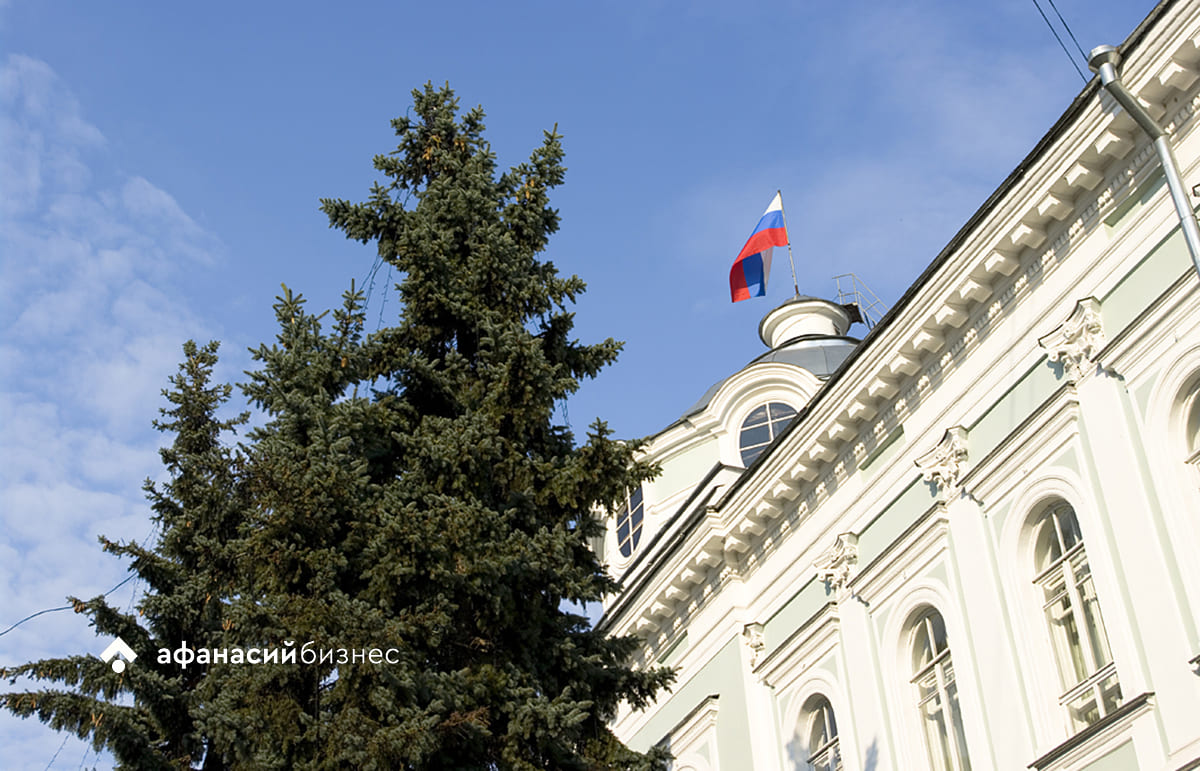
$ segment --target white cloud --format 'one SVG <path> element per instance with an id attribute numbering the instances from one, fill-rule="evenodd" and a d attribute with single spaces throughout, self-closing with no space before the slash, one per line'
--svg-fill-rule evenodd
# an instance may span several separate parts
<path id="1" fill-rule="evenodd" d="M 10 55 L 0 70 L 0 104 L 3 108 L 0 124 L 0 172 L 5 183 L 0 188 L 0 214 L 34 212 L 39 205 L 45 188 L 77 189 L 87 181 L 86 166 L 78 159 L 81 151 L 102 146 L 105 141 L 103 134 L 80 116 L 77 100 L 65 89 L 52 69 L 43 62 L 22 55 Z"/>
<path id="2" fill-rule="evenodd" d="M 125 565 L 100 551 L 98 534 L 121 540 L 143 539 L 152 528 L 140 485 L 147 476 L 161 476 L 156 449 L 162 438 L 151 428 L 168 376 L 175 372 L 182 342 L 190 337 L 206 339 L 207 327 L 182 299 L 190 274 L 210 267 L 221 253 L 221 243 L 188 215 L 171 195 L 143 177 L 106 174 L 104 135 L 80 114 L 78 102 L 47 64 L 28 57 L 10 55 L 0 69 L 1 148 L 0 307 L 0 455 L 0 604 L 0 630 L 33 612 L 62 605 L 67 594 L 87 598 L 105 592 L 125 577 Z M 39 616 L 0 638 L 0 667 L 42 657 L 92 651 L 98 644 L 84 618 L 68 611 Z M 34 721 L 19 721 L 5 714 L 0 715 L 0 740 L 7 768 L 44 767 L 63 738 Z M 113 600 L 127 606 L 136 587 L 129 583 Z M 66 751 L 76 763 L 85 747 L 72 738 Z"/>

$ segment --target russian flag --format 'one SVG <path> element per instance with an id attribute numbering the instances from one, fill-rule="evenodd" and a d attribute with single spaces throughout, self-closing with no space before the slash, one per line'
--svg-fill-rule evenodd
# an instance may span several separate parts
<path id="1" fill-rule="evenodd" d="M 777 192 L 746 243 L 739 253 L 730 271 L 730 284 L 732 303 L 755 296 L 765 296 L 770 269 L 773 247 L 788 245 L 788 238 L 784 222 L 781 194 Z"/>

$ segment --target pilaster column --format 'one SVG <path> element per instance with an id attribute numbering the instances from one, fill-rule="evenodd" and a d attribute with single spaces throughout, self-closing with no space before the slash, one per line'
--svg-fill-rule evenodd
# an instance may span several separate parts
<path id="1" fill-rule="evenodd" d="M 1051 362 L 1062 362 L 1064 377 L 1076 391 L 1079 408 L 1080 443 L 1086 476 L 1092 480 L 1097 512 L 1077 512 L 1100 595 L 1106 629 L 1116 656 L 1123 692 L 1126 696 L 1153 690 L 1169 751 L 1195 737 L 1195 716 L 1200 714 L 1200 684 L 1190 666 L 1187 623 L 1194 624 L 1150 478 L 1144 447 L 1156 438 L 1142 434 L 1123 377 L 1104 366 L 1102 355 L 1105 339 L 1099 304 L 1094 297 L 1079 301 L 1066 323 L 1038 342 L 1047 349 Z M 1119 599 L 1126 624 L 1108 606 Z"/>

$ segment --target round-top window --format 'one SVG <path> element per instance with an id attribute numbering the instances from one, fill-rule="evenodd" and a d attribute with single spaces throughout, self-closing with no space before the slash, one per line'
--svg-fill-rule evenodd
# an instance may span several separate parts
<path id="1" fill-rule="evenodd" d="M 739 439 L 739 446 L 743 465 L 748 467 L 779 434 L 796 413 L 795 409 L 783 402 L 772 402 L 758 407 L 749 414 L 742 424 Z"/>

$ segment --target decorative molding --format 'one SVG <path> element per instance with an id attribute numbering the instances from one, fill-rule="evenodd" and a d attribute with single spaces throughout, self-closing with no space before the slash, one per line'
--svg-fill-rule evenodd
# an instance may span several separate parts
<path id="1" fill-rule="evenodd" d="M 836 603 L 828 602 L 798 626 L 784 639 L 772 647 L 760 661 L 755 671 L 762 683 L 781 692 L 793 688 L 800 680 L 811 676 L 816 665 L 828 656 L 832 656 L 840 644 L 840 618 L 839 607 Z"/>
<path id="2" fill-rule="evenodd" d="M 752 669 L 757 666 L 763 654 L 765 648 L 764 625 L 759 622 L 744 624 L 742 635 L 745 643 L 750 651 L 750 663 Z"/>
<path id="3" fill-rule="evenodd" d="M 1071 314 L 1063 324 L 1048 334 L 1038 339 L 1038 344 L 1047 351 L 1050 362 L 1061 362 L 1070 381 L 1078 381 L 1088 373 L 1088 364 L 1094 362 L 1105 341 L 1099 301 L 1092 296 L 1077 302 Z"/>
<path id="4" fill-rule="evenodd" d="M 979 227 L 973 239 L 958 246 L 957 252 L 974 256 L 955 270 L 967 277 L 924 311 L 925 321 L 910 319 L 908 340 L 877 340 L 878 347 L 893 343 L 893 355 L 860 375 L 858 393 L 841 400 L 843 405 L 858 403 L 848 412 L 817 418 L 821 425 L 801 445 L 775 469 L 760 468 L 759 474 L 770 479 L 758 494 L 746 491 L 709 508 L 710 520 L 727 518 L 727 509 L 741 512 L 745 494 L 774 504 L 780 510 L 753 529 L 735 527 L 711 539 L 707 549 L 726 564 L 718 571 L 692 571 L 682 583 L 694 593 L 678 603 L 696 613 L 736 574 L 731 562 L 750 572 L 790 534 L 794 532 L 857 470 L 856 455 L 871 452 L 902 423 L 905 412 L 929 396 L 1018 303 L 1034 291 L 1104 220 L 1158 168 L 1155 151 L 1117 117 L 1086 118 L 1093 140 L 1083 140 L 1087 158 L 1048 158 L 1045 180 L 1055 176 L 1069 184 L 1044 187 L 1050 192 L 1031 196 L 1031 190 L 1008 190 L 1010 199 L 1031 201 L 1029 211 L 990 213 L 992 224 Z M 1173 137 L 1192 129 L 1200 108 L 1200 93 L 1189 93 L 1163 124 Z M 966 457 L 937 471 L 922 466 L 937 448 L 918 461 L 927 481 L 936 481 L 942 494 L 962 481 Z M 1012 248 L 1008 236 L 1014 233 L 1027 242 L 1042 227 L 1047 239 L 1038 247 Z M 658 629 L 665 619 L 646 613 L 631 626 L 644 634 Z M 1101 332 L 1084 357 L 1095 356 L 1105 343 Z M 965 320 L 941 308 L 947 301 L 966 314 Z M 849 432 L 830 429 L 839 420 L 851 427 Z M 1038 341 L 1044 345 L 1072 320 Z M 1088 167 L 1072 174 L 1071 163 Z M 705 530 L 718 526 L 716 521 L 700 526 Z M 1065 363 L 1070 351 L 1059 353 Z M 665 596 L 667 580 L 659 588 Z"/>
<path id="5" fill-rule="evenodd" d="M 818 579 L 824 582 L 831 591 L 840 595 L 857 572 L 858 558 L 858 538 L 856 534 L 847 532 L 838 535 L 832 546 L 819 556 L 813 564 L 817 571 Z"/>
<path id="6" fill-rule="evenodd" d="M 968 459 L 967 430 L 961 426 L 954 426 L 947 430 L 938 444 L 928 452 L 915 460 L 915 465 L 921 470 L 924 481 L 933 483 L 937 487 L 941 501 L 946 501 L 953 497 L 960 489 L 960 484 Z"/>
<path id="7" fill-rule="evenodd" d="M 678 758 L 677 762 L 680 766 L 701 769 L 707 769 L 712 767 L 704 756 L 710 758 L 715 756 L 716 734 L 715 730 L 719 711 L 719 694 L 711 694 L 701 701 L 680 723 L 676 725 L 664 739 L 666 746 Z"/>
<path id="8" fill-rule="evenodd" d="M 1040 771 L 1052 765 L 1076 767 L 1076 763 L 1092 761 L 1122 744 L 1130 740 L 1131 728 L 1134 720 L 1154 709 L 1154 692 L 1144 692 L 1125 701 L 1123 705 L 1108 715 L 1080 731 L 1029 764 L 1028 768 Z"/>

